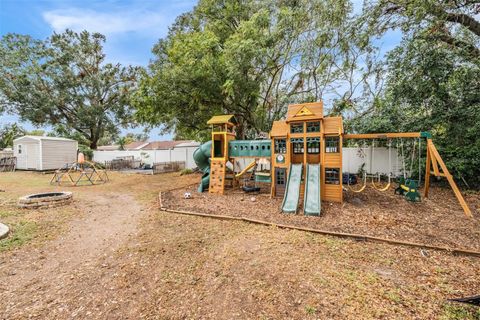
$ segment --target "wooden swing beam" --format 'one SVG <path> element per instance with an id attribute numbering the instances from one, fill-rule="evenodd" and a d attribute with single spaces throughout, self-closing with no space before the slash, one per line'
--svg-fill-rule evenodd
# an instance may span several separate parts
<path id="1" fill-rule="evenodd" d="M 471 211 L 464 199 L 453 178 L 440 155 L 438 151 L 433 143 L 431 135 L 429 132 L 407 132 L 405 133 L 384 133 L 362 134 L 344 134 L 343 139 L 379 139 L 402 138 L 426 138 L 427 142 L 427 150 L 426 165 L 425 180 L 424 197 L 428 199 L 428 195 L 430 184 L 430 174 L 439 177 L 445 177 L 449 183 L 466 216 L 471 218 L 473 216 Z"/>
<path id="2" fill-rule="evenodd" d="M 379 139 L 400 138 L 418 138 L 422 137 L 431 138 L 431 137 L 430 133 L 426 132 L 407 132 L 403 133 L 381 133 L 359 134 L 344 134 L 343 137 L 345 139 Z"/>

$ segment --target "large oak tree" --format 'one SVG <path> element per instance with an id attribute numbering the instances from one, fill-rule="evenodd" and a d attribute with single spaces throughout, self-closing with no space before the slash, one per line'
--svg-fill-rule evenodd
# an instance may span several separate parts
<path id="1" fill-rule="evenodd" d="M 268 131 L 273 120 L 277 120 L 285 115 L 287 105 L 294 102 L 317 101 L 328 97 L 337 101 L 335 112 L 340 113 L 354 104 L 352 100 L 365 97 L 358 93 L 375 82 L 368 80 L 376 68 L 372 60 L 374 51 L 366 37 L 358 37 L 352 19 L 352 6 L 349 0 L 293 0 L 275 1 L 200 0 L 195 9 L 180 16 L 170 29 L 168 36 L 160 40 L 153 49 L 155 58 L 142 78 L 135 98 L 138 120 L 154 125 L 161 124 L 168 130 L 176 131 L 177 137 L 208 138 L 207 121 L 212 115 L 225 113 L 234 114 L 239 122 L 237 133 L 240 138 L 251 137 L 261 131 Z"/>
<path id="2" fill-rule="evenodd" d="M 36 40 L 27 35 L 8 34 L 3 37 L 0 42 L 0 107 L 37 126 L 50 125 L 79 136 L 86 140 L 91 148 L 95 149 L 99 140 L 107 133 L 118 132 L 120 126 L 128 126 L 131 120 L 131 111 L 129 107 L 129 96 L 135 88 L 138 68 L 123 66 L 106 62 L 103 50 L 104 36 L 97 33 L 90 33 L 86 31 L 78 33 L 68 30 L 63 33 L 55 33 L 45 41 Z"/>

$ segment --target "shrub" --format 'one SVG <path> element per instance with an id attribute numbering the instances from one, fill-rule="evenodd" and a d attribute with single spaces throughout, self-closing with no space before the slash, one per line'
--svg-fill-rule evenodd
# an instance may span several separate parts
<path id="1" fill-rule="evenodd" d="M 184 168 L 186 169 L 181 170 L 180 175 L 185 175 L 192 174 L 193 172 L 193 170 L 188 168 Z"/>

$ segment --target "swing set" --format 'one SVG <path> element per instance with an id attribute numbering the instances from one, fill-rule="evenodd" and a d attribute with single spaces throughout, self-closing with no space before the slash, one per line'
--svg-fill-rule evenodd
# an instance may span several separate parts
<path id="1" fill-rule="evenodd" d="M 381 192 L 384 192 L 390 189 L 391 183 L 392 171 L 387 176 L 387 181 L 386 185 L 382 185 L 382 177 L 380 173 L 372 174 L 368 175 L 364 169 L 362 176 L 362 184 L 360 188 L 356 189 L 350 185 L 350 178 L 347 184 L 349 189 L 353 192 L 358 193 L 362 192 L 366 189 L 367 185 L 367 178 L 371 178 L 371 186 L 375 189 Z M 388 143 L 389 157 L 389 168 L 392 169 L 391 162 L 391 142 L 390 139 Z M 375 140 L 373 140 L 372 149 L 371 164 L 373 167 L 373 162 L 375 150 Z M 366 145 L 364 142 L 362 152 Z M 365 165 L 365 162 L 362 164 Z"/>
<path id="2" fill-rule="evenodd" d="M 350 176 L 347 183 L 347 185 L 349 190 L 355 193 L 359 193 L 363 192 L 366 188 L 368 184 L 367 180 L 371 178 L 371 186 L 375 189 L 381 192 L 384 192 L 389 190 L 391 186 L 393 174 L 391 170 L 386 177 L 386 184 L 382 184 L 382 175 L 378 172 L 375 174 L 369 174 L 363 169 L 362 178 L 362 182 L 359 188 L 352 187 Z M 388 160 L 390 171 L 392 168 L 391 145 L 391 141 L 389 138 L 388 143 L 388 156 L 389 160 Z M 371 164 L 373 168 L 373 161 L 375 158 L 374 154 L 376 146 L 375 141 L 376 141 L 374 138 L 372 145 L 372 149 Z M 362 154 L 366 146 L 365 141 L 361 150 Z M 363 165 L 367 164 L 364 161 Z"/>
<path id="3" fill-rule="evenodd" d="M 398 185 L 395 189 L 395 194 L 403 195 L 408 201 L 420 201 L 421 197 L 418 189 L 421 183 L 421 140 L 426 139 L 426 151 L 425 176 L 423 196 L 428 199 L 430 183 L 430 176 L 442 177 L 446 178 L 459 202 L 463 209 L 466 216 L 472 217 L 471 211 L 466 203 L 455 182 L 452 175 L 450 173 L 432 141 L 431 133 L 427 132 L 408 132 L 406 133 L 392 133 L 370 134 L 344 134 L 343 139 L 354 139 L 373 140 L 372 161 L 374 157 L 375 141 L 379 139 L 387 139 L 388 143 L 389 157 L 389 167 L 392 171 L 391 142 L 392 139 L 400 139 L 400 149 L 402 161 L 402 167 L 403 175 L 397 178 Z M 418 138 L 418 181 L 407 177 L 407 172 L 405 167 L 404 138 Z M 355 193 L 363 192 L 367 186 L 367 179 L 371 177 L 371 184 L 373 188 L 379 191 L 384 192 L 390 190 L 393 172 L 389 172 L 385 186 L 381 184 L 381 175 L 377 173 L 368 175 L 364 170 L 362 179 L 362 183 L 359 188 L 354 188 L 348 183 L 349 190 Z M 412 150 L 410 166 L 410 174 L 412 173 L 416 146 L 414 139 Z"/>
<path id="4" fill-rule="evenodd" d="M 416 181 L 411 178 L 407 178 L 407 173 L 405 166 L 404 143 L 402 138 L 399 146 L 398 142 L 397 143 L 396 151 L 401 150 L 402 167 L 403 177 L 399 176 L 395 178 L 398 184 L 395 190 L 395 194 L 404 195 L 408 201 L 419 202 L 421 199 L 420 195 L 417 190 L 417 185 L 419 185 L 421 180 L 421 146 L 420 148 L 421 141 L 419 137 L 418 147 L 419 155 L 418 153 L 419 163 L 418 180 Z M 371 186 L 378 191 L 385 192 L 389 190 L 391 186 L 394 174 L 392 166 L 392 140 L 390 137 L 387 144 L 388 150 L 388 166 L 390 171 L 386 177 L 386 184 L 382 184 L 382 175 L 379 173 L 367 175 L 365 171 L 363 173 L 362 183 L 359 188 L 354 188 L 350 183 L 350 178 L 347 184 L 349 190 L 355 193 L 363 192 L 367 186 L 367 178 L 371 178 Z M 415 139 L 414 141 L 409 173 L 413 174 L 413 166 L 416 146 Z M 370 164 L 373 168 L 373 163 L 375 156 L 376 140 L 373 139 Z M 366 143 L 363 144 L 363 149 L 365 149 Z"/>

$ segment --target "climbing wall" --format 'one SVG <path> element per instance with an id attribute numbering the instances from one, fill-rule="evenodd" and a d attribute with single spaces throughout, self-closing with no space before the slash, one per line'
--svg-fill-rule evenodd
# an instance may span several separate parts
<path id="1" fill-rule="evenodd" d="M 222 194 L 224 193 L 225 182 L 226 168 L 226 162 L 223 160 L 212 160 L 211 163 L 210 180 L 209 189 L 209 193 L 213 193 Z"/>

